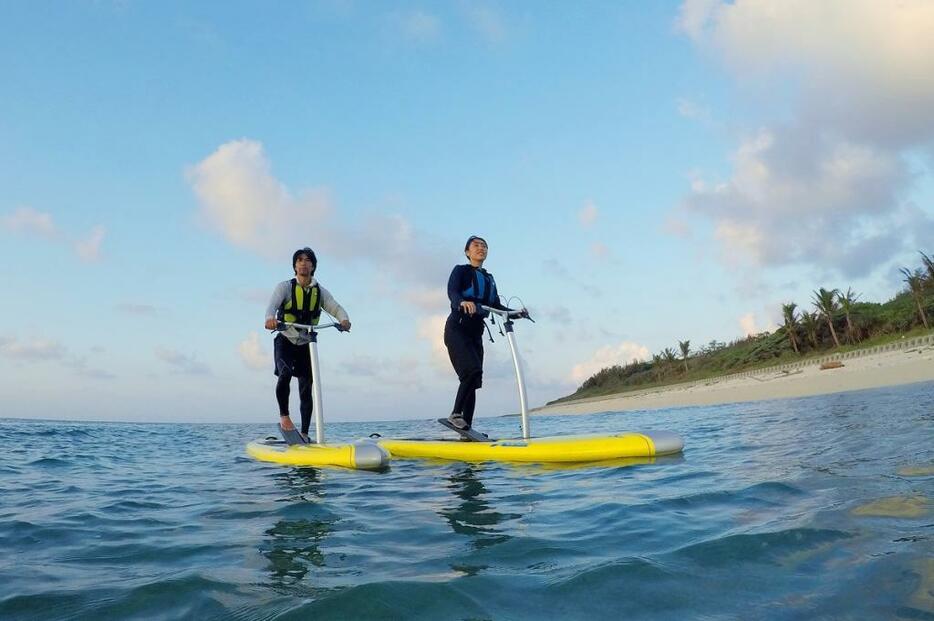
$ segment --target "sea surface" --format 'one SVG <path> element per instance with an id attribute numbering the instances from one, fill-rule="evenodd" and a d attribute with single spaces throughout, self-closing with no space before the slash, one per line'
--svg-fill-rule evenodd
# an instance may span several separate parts
<path id="1" fill-rule="evenodd" d="M 675 619 L 934 619 L 934 382 L 930 383 L 791 400 L 579 416 L 533 416 L 533 435 L 660 429 L 678 432 L 687 441 L 683 457 L 585 466 L 395 461 L 383 472 L 281 467 L 251 460 L 243 451 L 246 441 L 272 433 L 276 425 L 135 424 L 0 420 L 0 619 Z M 440 437 L 449 432 L 426 420 L 372 423 L 334 423 L 325 427 L 329 441 L 352 440 L 373 432 L 396 437 Z M 518 417 L 480 418 L 477 427 L 499 437 L 518 435 Z"/>

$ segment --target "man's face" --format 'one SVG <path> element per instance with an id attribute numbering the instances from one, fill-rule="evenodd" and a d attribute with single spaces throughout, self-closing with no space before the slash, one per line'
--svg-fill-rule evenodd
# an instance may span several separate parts
<path id="1" fill-rule="evenodd" d="M 309 276 L 313 274 L 315 270 L 315 265 L 308 256 L 304 254 L 300 254 L 295 263 L 295 270 L 298 275 L 307 275 Z"/>
<path id="2" fill-rule="evenodd" d="M 472 261 L 485 261 L 488 253 L 488 245 L 482 240 L 476 239 L 471 241 L 466 253 L 468 258 Z"/>

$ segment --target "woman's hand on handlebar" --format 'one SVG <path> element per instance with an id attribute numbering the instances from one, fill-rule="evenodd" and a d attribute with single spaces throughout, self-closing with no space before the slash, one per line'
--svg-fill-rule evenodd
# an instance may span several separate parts
<path id="1" fill-rule="evenodd" d="M 460 304 L 461 311 L 466 313 L 471 316 L 477 312 L 477 308 L 475 303 L 471 301 L 462 301 Z"/>

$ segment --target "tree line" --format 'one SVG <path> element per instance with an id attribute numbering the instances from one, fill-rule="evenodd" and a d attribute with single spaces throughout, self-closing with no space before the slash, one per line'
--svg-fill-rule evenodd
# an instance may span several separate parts
<path id="1" fill-rule="evenodd" d="M 651 360 L 634 360 L 630 363 L 603 368 L 582 383 L 575 393 L 557 401 L 620 391 L 670 382 L 704 378 L 791 358 L 821 353 L 845 346 L 855 346 L 868 339 L 901 334 L 920 328 L 930 329 L 929 317 L 934 311 L 934 257 L 919 251 L 922 266 L 912 269 L 904 267 L 899 269 L 906 287 L 885 303 L 861 301 L 861 295 L 849 287 L 844 291 L 820 287 L 812 292 L 810 307 L 800 307 L 795 301 L 782 304 L 783 324 L 773 331 L 745 337 L 729 343 L 713 341 L 692 352 L 690 340 L 678 341 L 678 348 L 667 347 L 652 356 Z"/>

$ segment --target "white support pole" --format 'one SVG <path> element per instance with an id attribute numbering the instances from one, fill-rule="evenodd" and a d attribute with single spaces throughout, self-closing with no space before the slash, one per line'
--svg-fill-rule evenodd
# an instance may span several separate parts
<path id="1" fill-rule="evenodd" d="M 509 344 L 515 368 L 520 404 L 520 414 L 523 439 L 529 439 L 531 434 L 527 403 L 526 389 L 521 360 L 519 356 L 513 326 L 511 320 L 507 320 L 505 324 L 507 340 Z"/>
<path id="2" fill-rule="evenodd" d="M 531 435 L 530 424 L 527 403 L 526 388 L 521 360 L 519 356 L 513 325 L 512 317 L 528 317 L 527 310 L 517 311 L 493 308 L 482 304 L 479 308 L 500 316 L 506 320 L 503 324 L 512 356 L 515 370 L 520 403 L 520 415 L 523 439 L 530 439 Z"/>
<path id="3" fill-rule="evenodd" d="M 317 445 L 323 445 L 324 441 L 324 430 L 322 392 L 321 387 L 319 366 L 317 344 L 317 333 L 313 330 L 311 330 L 310 352 L 313 396 L 313 409 L 315 425 L 316 441 Z"/>

